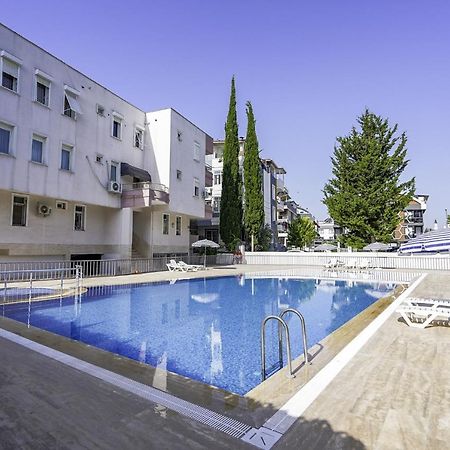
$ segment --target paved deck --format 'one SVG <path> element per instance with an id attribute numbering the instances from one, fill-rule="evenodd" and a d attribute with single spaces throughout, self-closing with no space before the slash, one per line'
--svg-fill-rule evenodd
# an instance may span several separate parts
<path id="1" fill-rule="evenodd" d="M 310 449 L 447 449 L 450 435 L 450 327 L 434 327 L 423 330 L 409 328 L 394 315 L 381 328 L 306 411 L 276 446 L 276 448 Z M 252 448 L 222 433 L 146 401 L 8 341 L 0 340 L 0 448 L 28 448 L 32 449 L 71 448 L 159 448 L 194 448 Z M 433 273 L 415 290 L 415 296 L 434 296 L 450 298 L 450 274 Z M 236 268 L 224 270 L 236 273 Z"/>

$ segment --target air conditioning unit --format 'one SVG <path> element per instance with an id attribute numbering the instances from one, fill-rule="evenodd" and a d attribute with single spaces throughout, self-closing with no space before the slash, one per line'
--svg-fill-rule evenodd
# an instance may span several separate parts
<path id="1" fill-rule="evenodd" d="M 114 193 L 120 194 L 122 191 L 122 184 L 116 181 L 109 181 L 108 187 L 108 191 Z"/>
<path id="2" fill-rule="evenodd" d="M 44 216 L 48 216 L 50 215 L 52 210 L 50 206 L 44 203 L 38 203 L 38 214 Z"/>
<path id="3" fill-rule="evenodd" d="M 207 194 L 206 190 L 202 190 L 201 196 L 204 200 L 207 196 Z"/>

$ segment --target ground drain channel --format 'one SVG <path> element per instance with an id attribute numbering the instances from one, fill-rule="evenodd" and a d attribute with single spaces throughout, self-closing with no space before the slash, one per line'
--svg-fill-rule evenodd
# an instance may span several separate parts
<path id="1" fill-rule="evenodd" d="M 249 433 L 253 429 L 249 425 L 178 398 L 172 395 L 102 368 L 63 353 L 40 344 L 0 328 L 0 336 L 71 367 L 114 385 L 150 401 L 161 405 L 215 429 L 223 432 L 236 438 L 241 438 Z"/>

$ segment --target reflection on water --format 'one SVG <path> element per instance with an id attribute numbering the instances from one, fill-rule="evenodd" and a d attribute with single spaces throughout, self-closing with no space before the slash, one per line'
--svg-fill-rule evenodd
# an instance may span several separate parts
<path id="1" fill-rule="evenodd" d="M 299 310 L 305 317 L 309 345 L 312 346 L 393 288 L 393 284 L 317 279 L 287 279 L 282 277 L 250 278 L 240 276 L 190 280 L 180 280 L 175 284 L 164 283 L 91 289 L 77 303 L 72 299 L 44 302 L 28 305 L 6 305 L 5 316 L 48 330 L 151 365 L 157 368 L 153 382 L 156 387 L 166 388 L 166 369 L 240 394 L 247 392 L 261 382 L 260 329 L 262 320 L 269 314 L 278 315 L 283 309 L 291 307 Z M 276 324 L 267 324 L 267 349 L 268 367 L 278 360 Z M 290 315 L 285 319 L 290 323 L 293 355 L 297 356 L 303 352 L 298 319 Z"/>

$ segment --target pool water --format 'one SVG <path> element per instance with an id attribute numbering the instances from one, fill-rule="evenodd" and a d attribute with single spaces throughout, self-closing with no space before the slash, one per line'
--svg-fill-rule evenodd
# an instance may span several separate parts
<path id="1" fill-rule="evenodd" d="M 287 307 L 298 309 L 305 317 L 309 348 L 318 342 L 377 300 L 392 290 L 394 285 L 366 282 L 362 283 L 331 280 L 267 278 L 249 278 L 238 276 L 185 280 L 139 285 L 92 288 L 77 301 L 73 298 L 2 306 L 2 311 L 5 316 L 163 369 L 240 394 L 245 394 L 261 382 L 260 333 L 262 320 L 268 315 L 278 314 Z M 303 353 L 299 319 L 289 314 L 286 318 L 290 328 L 292 352 L 295 357 Z M 277 364 L 277 336 L 275 323 L 268 323 L 267 328 L 267 367 Z"/>

